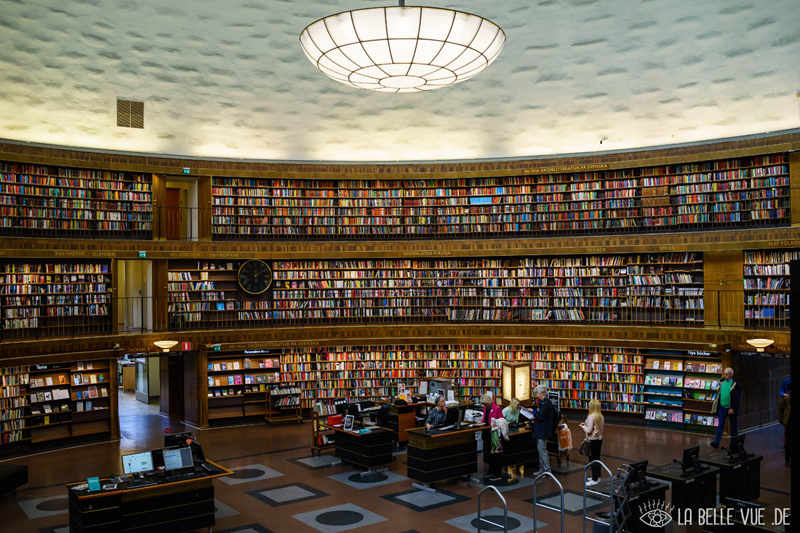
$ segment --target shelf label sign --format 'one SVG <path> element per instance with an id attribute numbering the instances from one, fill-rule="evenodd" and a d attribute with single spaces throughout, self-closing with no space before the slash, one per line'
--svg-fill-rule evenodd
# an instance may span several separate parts
<path id="1" fill-rule="evenodd" d="M 139 251 L 138 253 L 138 257 L 141 258 L 146 258 L 147 252 L 145 251 Z"/>

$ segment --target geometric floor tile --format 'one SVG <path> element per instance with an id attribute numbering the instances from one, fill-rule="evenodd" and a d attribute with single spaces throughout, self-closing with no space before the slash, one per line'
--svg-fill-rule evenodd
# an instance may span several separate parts
<path id="1" fill-rule="evenodd" d="M 302 502 L 310 500 L 329 496 L 328 494 L 301 483 L 294 483 L 281 486 L 264 489 L 249 491 L 246 493 L 273 507 Z"/>
<path id="2" fill-rule="evenodd" d="M 295 515 L 292 517 L 323 533 L 337 533 L 389 520 L 388 519 L 353 504 L 346 504 L 337 506 L 313 511 Z"/>
<path id="3" fill-rule="evenodd" d="M 276 477 L 285 475 L 260 464 L 252 464 L 229 469 L 235 473 L 231 476 L 219 478 L 218 479 L 223 482 L 230 485 L 260 481 Z"/>
<path id="4" fill-rule="evenodd" d="M 215 514 L 215 519 L 217 520 L 231 516 L 239 515 L 240 513 L 231 507 L 215 499 L 214 502 L 216 511 Z"/>
<path id="5" fill-rule="evenodd" d="M 215 532 L 218 533 L 273 533 L 272 531 L 257 523 L 254 523 L 243 526 L 240 526 Z"/>
<path id="6" fill-rule="evenodd" d="M 578 516 L 583 514 L 583 493 L 567 489 L 564 492 L 564 509 L 566 513 L 572 516 Z M 545 495 L 537 494 L 537 498 L 539 502 L 556 508 L 560 507 L 560 492 L 553 492 Z M 601 507 L 608 506 L 608 500 L 604 501 L 593 495 L 587 494 L 586 500 L 587 506 L 587 514 L 600 509 Z M 533 503 L 533 498 L 523 500 L 528 503 Z M 545 509 L 539 508 L 538 512 Z"/>
<path id="7" fill-rule="evenodd" d="M 585 468 L 586 464 L 581 463 L 573 461 L 568 462 L 564 461 L 563 460 L 561 465 L 553 464 L 551 466 L 552 471 L 561 474 L 570 474 L 577 471 L 581 471 Z M 591 469 L 587 469 L 587 477 L 591 474 Z"/>
<path id="8" fill-rule="evenodd" d="M 409 478 L 388 471 L 380 473 L 371 473 L 361 476 L 362 471 L 351 471 L 327 477 L 359 490 L 373 488 L 378 486 L 406 480 Z"/>
<path id="9" fill-rule="evenodd" d="M 468 497 L 439 489 L 434 493 L 417 489 L 410 490 L 382 496 L 380 497 L 396 504 L 403 506 L 418 512 L 422 512 L 443 507 L 468 500 Z"/>
<path id="10" fill-rule="evenodd" d="M 505 479 L 494 486 L 501 492 L 505 492 L 522 488 L 533 486 L 533 478 L 529 477 L 524 477 L 522 478 L 516 477 L 512 479 Z M 481 482 L 483 478 L 483 475 L 476 477 L 474 476 L 470 478 L 469 483 L 481 488 L 481 489 L 487 486 Z M 477 483 L 472 480 L 477 479 Z M 529 489 L 532 493 L 532 489 Z"/>
<path id="11" fill-rule="evenodd" d="M 328 454 L 318 456 L 313 456 L 295 459 L 289 459 L 288 461 L 308 469 L 316 469 L 328 467 L 337 464 L 341 464 L 341 460 L 335 456 Z"/>
<path id="12" fill-rule="evenodd" d="M 508 532 L 519 533 L 523 533 L 534 529 L 534 524 L 532 518 L 508 511 Z M 478 532 L 477 525 L 478 525 L 477 512 L 446 521 L 444 522 L 458 528 L 473 533 Z M 481 509 L 481 518 L 497 524 L 503 525 L 504 512 L 502 508 L 498 507 L 488 509 Z M 502 527 L 498 528 L 485 522 L 481 522 L 481 531 L 503 531 Z M 548 524 L 539 520 L 537 522 L 537 529 L 545 526 Z"/>
<path id="13" fill-rule="evenodd" d="M 68 513 L 69 505 L 68 497 L 65 495 L 54 496 L 23 501 L 18 502 L 21 507 L 29 519 L 35 519 L 62 514 Z"/>

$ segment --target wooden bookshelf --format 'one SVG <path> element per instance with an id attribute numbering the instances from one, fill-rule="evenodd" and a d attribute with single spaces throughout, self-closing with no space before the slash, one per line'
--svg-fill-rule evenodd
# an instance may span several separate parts
<path id="1" fill-rule="evenodd" d="M 764 328 L 790 328 L 790 319 L 789 294 L 790 290 L 790 261 L 800 259 L 800 251 L 794 250 L 770 250 L 744 252 L 744 314 L 746 326 Z"/>
<path id="2" fill-rule="evenodd" d="M 75 362 L 71 364 L 71 386 L 72 412 L 71 437 L 80 437 L 88 435 L 110 433 L 112 429 L 113 420 L 116 415 L 116 406 L 112 404 L 112 397 L 117 394 L 115 369 L 110 368 L 108 360 Z"/>
<path id="3" fill-rule="evenodd" d="M 217 240 L 246 239 L 261 240 L 296 238 L 309 239 L 442 238 L 485 237 L 544 234 L 646 232 L 747 227 L 790 223 L 788 155 L 780 153 L 706 162 L 591 172 L 498 177 L 448 178 L 413 180 L 392 179 L 336 180 L 212 177 L 212 235 Z"/>
<path id="4" fill-rule="evenodd" d="M 38 336 L 51 336 L 80 333 L 105 333 L 111 331 L 111 304 L 112 286 L 111 265 L 109 261 L 88 262 L 84 261 L 63 262 L 31 261 L 0 261 L 0 328 L 5 338 L 16 338 Z"/>
<path id="5" fill-rule="evenodd" d="M 270 425 L 281 422 L 303 422 L 302 415 L 301 394 L 301 390 L 297 383 L 288 383 L 284 382 L 269 387 L 266 392 L 266 412 L 265 419 Z"/>
<path id="6" fill-rule="evenodd" d="M 170 260 L 168 267 L 168 313 L 170 328 L 176 330 L 202 328 L 201 329 L 247 325 L 255 327 L 269 325 L 271 305 L 271 289 L 260 295 L 249 295 L 238 286 L 237 273 L 243 261 L 195 260 Z"/>
<path id="7" fill-rule="evenodd" d="M 30 425 L 27 420 L 30 415 L 29 378 L 30 366 L 0 367 L 0 455 L 5 455 L 5 450 L 22 443 L 30 440 L 30 432 L 25 428 Z"/>
<path id="8" fill-rule="evenodd" d="M 152 174 L 108 171 L 0 162 L 0 234 L 18 236 L 64 236 L 114 238 L 134 237 L 148 239 L 152 237 Z"/>
<path id="9" fill-rule="evenodd" d="M 270 387 L 279 382 L 280 372 L 280 360 L 278 355 L 268 350 L 251 350 L 253 351 L 209 352 L 206 359 L 207 407 L 209 424 L 214 425 L 225 423 L 235 419 L 243 419 L 247 417 L 265 417 L 268 412 L 265 396 Z"/>

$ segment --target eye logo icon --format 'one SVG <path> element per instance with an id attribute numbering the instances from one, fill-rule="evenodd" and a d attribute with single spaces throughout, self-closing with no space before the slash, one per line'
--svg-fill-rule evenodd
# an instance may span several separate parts
<path id="1" fill-rule="evenodd" d="M 671 511 L 675 508 L 664 502 L 655 500 L 651 500 L 642 505 L 639 509 L 641 514 L 640 519 L 644 524 L 654 528 L 661 528 L 672 522 Z"/>

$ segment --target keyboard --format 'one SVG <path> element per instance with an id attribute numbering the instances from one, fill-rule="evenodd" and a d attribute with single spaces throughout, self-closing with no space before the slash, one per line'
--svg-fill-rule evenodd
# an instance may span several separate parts
<path id="1" fill-rule="evenodd" d="M 127 487 L 128 488 L 140 488 L 155 485 L 158 483 L 155 481 L 137 481 L 139 482 L 129 483 Z"/>
<path id="2" fill-rule="evenodd" d="M 448 426 L 447 426 L 436 428 L 437 429 L 440 431 L 444 431 L 452 429 L 456 426 L 454 425 L 450 425 Z"/>
<path id="3" fill-rule="evenodd" d="M 175 475 L 165 476 L 164 481 L 167 482 L 173 482 L 185 480 L 197 477 L 200 477 L 193 472 L 189 472 L 191 473 L 179 474 Z"/>

